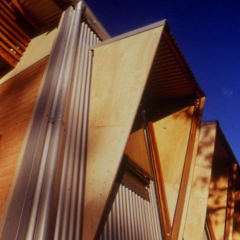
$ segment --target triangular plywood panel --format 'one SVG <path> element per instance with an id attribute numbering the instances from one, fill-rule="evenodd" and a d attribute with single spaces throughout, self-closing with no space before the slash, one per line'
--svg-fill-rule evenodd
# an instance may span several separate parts
<path id="1" fill-rule="evenodd" d="M 163 26 L 155 28 L 94 49 L 93 67 L 90 103 L 88 138 L 87 159 L 84 211 L 83 228 L 83 239 L 94 239 L 115 179 L 133 123 L 148 77 L 153 60 L 162 34 Z"/>
<path id="2" fill-rule="evenodd" d="M 194 106 L 190 106 L 172 114 L 165 117 L 154 123 L 154 129 L 156 137 L 157 145 L 162 168 L 163 176 L 165 187 L 169 210 L 171 222 L 173 222 L 179 191 L 185 159 L 186 152 L 188 144 L 189 136 L 192 120 Z"/>
<path id="3" fill-rule="evenodd" d="M 198 151 L 194 170 L 193 181 L 191 189 L 191 192 L 186 221 L 184 232 L 184 239 L 187 240 L 193 240 L 191 239 L 199 240 L 203 239 L 206 216 L 206 212 L 208 200 L 210 179 L 211 177 L 213 157 L 215 144 L 216 134 L 216 129 L 217 127 L 215 123 L 207 125 L 202 125 L 200 134 L 200 138 L 198 147 Z"/>

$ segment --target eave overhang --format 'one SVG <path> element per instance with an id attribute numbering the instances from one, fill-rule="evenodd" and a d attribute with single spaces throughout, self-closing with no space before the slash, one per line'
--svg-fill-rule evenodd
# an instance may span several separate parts
<path id="1" fill-rule="evenodd" d="M 166 20 L 163 20 L 158 22 L 121 35 L 104 41 L 98 44 L 91 47 L 92 50 L 102 46 L 143 32 L 160 26 L 164 27 L 162 35 L 150 70 L 143 98 L 149 101 L 155 101 L 168 98 L 188 97 L 193 99 L 199 99 L 206 96 L 203 91 L 200 87 L 195 77 L 175 39 L 168 24 Z"/>
<path id="2" fill-rule="evenodd" d="M 75 5 L 81 1 L 55 0 L 13 0 L 10 4 L 5 0 L 0 0 L 0 72 L 0 77 L 15 68 L 17 64 L 20 60 L 28 45 L 31 39 L 45 32 L 50 31 L 58 26 L 63 11 L 64 11 L 69 7 L 75 8 Z M 84 1 L 83 8 L 83 18 L 99 36 L 101 40 L 105 40 L 111 37 L 110 36 Z"/>

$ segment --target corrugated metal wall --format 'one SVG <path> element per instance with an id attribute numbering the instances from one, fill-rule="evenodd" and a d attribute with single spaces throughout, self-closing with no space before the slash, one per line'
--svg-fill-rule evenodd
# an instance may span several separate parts
<path id="1" fill-rule="evenodd" d="M 102 221 L 97 238 L 99 240 L 130 240 L 128 239 L 137 240 L 147 240 L 145 239 L 154 240 L 162 240 L 161 229 L 156 198 L 155 190 L 153 181 L 151 181 L 149 190 L 150 202 L 144 199 L 131 190 L 127 188 L 123 185 L 115 182 L 115 184 L 102 220 Z"/>
<path id="2" fill-rule="evenodd" d="M 80 42 L 80 58 L 75 59 L 76 65 L 74 73 L 70 96 L 71 96 L 68 107 L 69 108 L 66 131 L 67 132 L 63 156 L 63 164 L 61 176 L 61 181 L 55 229 L 54 239 L 58 240 L 61 239 L 80 239 L 81 234 L 82 216 L 83 196 L 85 172 L 85 159 L 86 149 L 87 127 L 88 106 L 91 74 L 92 55 L 88 48 L 92 45 L 96 44 L 99 40 L 95 33 L 91 30 L 87 24 L 83 22 L 81 25 Z"/>

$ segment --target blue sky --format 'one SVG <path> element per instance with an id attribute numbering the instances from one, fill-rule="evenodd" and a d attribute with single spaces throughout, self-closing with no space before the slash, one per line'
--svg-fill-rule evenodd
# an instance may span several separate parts
<path id="1" fill-rule="evenodd" d="M 155 22 L 163 19 L 167 19 L 173 33 L 196 78 L 206 95 L 206 99 L 203 120 L 219 120 L 222 129 L 237 159 L 240 159 L 240 150 L 239 146 L 240 140 L 240 105 L 240 27 L 240 1 L 233 1 L 213 0 L 209 1 L 201 0 L 167 0 L 169 1 L 153 0 L 146 1 L 138 0 L 110 0 L 106 1 L 100 0 L 86 0 L 86 2 L 112 37 L 123 33 Z"/>

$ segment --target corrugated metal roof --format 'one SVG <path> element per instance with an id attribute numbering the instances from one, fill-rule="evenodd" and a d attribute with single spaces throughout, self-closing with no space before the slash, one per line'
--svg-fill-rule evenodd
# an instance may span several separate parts
<path id="1" fill-rule="evenodd" d="M 167 23 L 166 24 L 164 29 L 164 33 L 161 38 L 159 46 L 150 72 L 148 81 L 145 92 L 145 96 L 149 99 L 160 99 L 165 98 L 180 97 L 190 95 L 196 98 L 205 96 L 198 83 L 181 51 L 174 38 Z"/>

